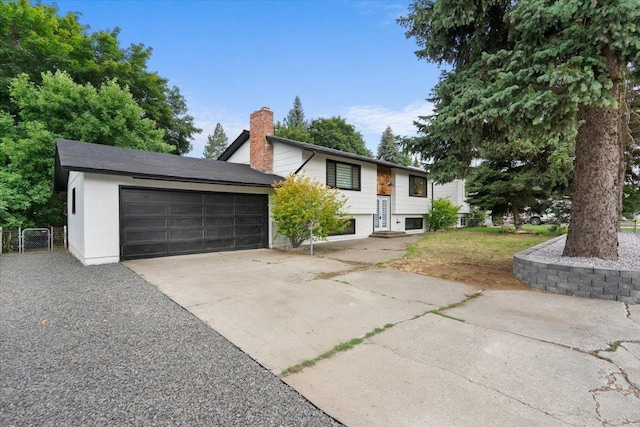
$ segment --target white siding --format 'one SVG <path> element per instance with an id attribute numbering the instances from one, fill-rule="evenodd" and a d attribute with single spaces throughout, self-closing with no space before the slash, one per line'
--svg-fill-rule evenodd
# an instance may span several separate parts
<path id="1" fill-rule="evenodd" d="M 70 172 L 68 180 L 67 203 L 68 240 L 69 251 L 84 263 L 84 203 L 84 173 Z M 72 199 L 74 188 L 76 193 L 75 214 L 72 212 Z"/>
<path id="2" fill-rule="evenodd" d="M 453 204 L 460 207 L 458 214 L 459 217 L 457 226 L 463 226 L 463 218 L 468 217 L 471 211 L 470 205 L 466 201 L 465 181 L 458 179 L 446 184 L 438 185 L 432 185 L 434 198 L 438 198 L 442 197 L 449 198 Z"/>
<path id="3" fill-rule="evenodd" d="M 273 150 L 274 157 L 273 164 L 273 173 L 285 177 L 290 173 L 295 172 L 312 153 L 305 153 L 303 157 L 303 150 L 299 148 L 279 143 L 273 143 Z M 248 142 L 243 145 L 248 145 Z"/>
<path id="4" fill-rule="evenodd" d="M 99 264 L 118 262 L 120 258 L 119 193 L 120 186 L 220 192 L 231 192 L 261 194 L 269 194 L 273 190 L 269 188 L 256 188 L 240 186 L 230 186 L 137 179 L 130 177 L 86 173 L 82 174 L 70 173 L 68 189 L 71 195 L 71 190 L 75 185 L 76 191 L 76 215 L 71 215 L 69 207 L 68 225 L 70 252 L 86 265 Z M 270 229 L 269 245 L 272 242 Z"/>
<path id="5" fill-rule="evenodd" d="M 433 198 L 448 197 L 452 203 L 461 208 L 459 213 L 464 214 L 470 213 L 470 209 L 469 205 L 466 201 L 465 184 L 464 180 L 460 180 L 458 179 L 446 184 L 436 184 L 432 186 L 433 190 Z"/>
<path id="6" fill-rule="evenodd" d="M 347 199 L 346 207 L 349 214 L 354 215 L 368 214 L 373 215 L 375 211 L 377 184 L 377 169 L 376 165 L 359 161 L 321 154 L 316 154 L 312 160 L 311 159 L 299 173 L 316 179 L 321 182 L 326 184 L 326 161 L 329 159 L 344 163 L 359 165 L 361 170 L 361 191 L 349 190 L 339 190 Z"/>
<path id="7" fill-rule="evenodd" d="M 393 173 L 393 179 L 392 214 L 397 214 L 424 215 L 429 211 L 430 207 L 429 188 L 427 188 L 427 193 L 426 197 L 409 196 L 409 175 L 422 176 L 418 173 L 412 174 L 408 171 L 395 169 Z"/>
<path id="8" fill-rule="evenodd" d="M 227 161 L 235 163 L 246 164 L 250 164 L 250 143 L 248 139 L 246 142 L 241 145 L 239 149 L 234 152 Z"/>

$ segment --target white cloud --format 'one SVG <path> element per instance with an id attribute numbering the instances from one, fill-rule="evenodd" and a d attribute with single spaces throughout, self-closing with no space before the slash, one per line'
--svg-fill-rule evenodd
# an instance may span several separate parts
<path id="1" fill-rule="evenodd" d="M 425 101 L 418 101 L 410 104 L 400 110 L 393 110 L 389 108 L 377 105 L 369 105 L 349 107 L 343 110 L 343 114 L 348 123 L 352 124 L 363 134 L 368 145 L 373 143 L 377 144 L 386 127 L 390 126 L 395 135 L 403 135 L 412 136 L 416 134 L 416 128 L 413 122 L 417 120 L 419 116 L 425 116 L 432 113 L 432 104 Z"/>

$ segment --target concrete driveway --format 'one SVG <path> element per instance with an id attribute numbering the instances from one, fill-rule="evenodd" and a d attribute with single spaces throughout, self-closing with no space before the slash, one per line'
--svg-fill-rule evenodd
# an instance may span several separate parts
<path id="1" fill-rule="evenodd" d="M 374 239 L 318 245 L 315 256 L 272 250 L 243 251 L 130 261 L 124 263 L 277 375 L 326 412 L 349 426 L 482 425 L 640 425 L 640 306 L 527 291 L 486 291 L 478 295 L 472 286 L 380 267 L 379 263 L 402 256 L 407 246 L 418 238 L 414 236 L 397 239 Z M 350 350 L 336 352 L 332 357 L 319 358 L 323 353 L 359 337 Z M 282 375 L 283 370 L 299 364 L 311 365 L 294 374 Z"/>

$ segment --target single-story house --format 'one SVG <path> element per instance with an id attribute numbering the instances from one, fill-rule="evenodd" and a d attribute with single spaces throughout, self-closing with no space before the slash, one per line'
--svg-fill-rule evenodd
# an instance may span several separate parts
<path id="1" fill-rule="evenodd" d="M 270 213 L 269 194 L 273 191 L 272 185 L 290 173 L 305 174 L 341 191 L 347 199 L 347 210 L 352 219 L 346 230 L 338 236 L 331 236 L 330 240 L 364 238 L 375 232 L 398 232 L 417 233 L 425 231 L 423 216 L 429 209 L 435 186 L 430 189 L 426 174 L 419 169 L 274 136 L 273 112 L 265 107 L 250 115 L 250 131 L 244 131 L 217 160 L 207 160 L 66 140 L 56 140 L 55 191 L 67 191 L 68 239 L 70 252 L 85 264 L 104 264 L 127 259 L 217 251 L 273 247 L 280 244 Z"/>

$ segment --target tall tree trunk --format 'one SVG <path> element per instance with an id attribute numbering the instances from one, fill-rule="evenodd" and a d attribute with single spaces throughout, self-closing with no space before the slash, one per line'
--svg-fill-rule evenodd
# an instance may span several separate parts
<path id="1" fill-rule="evenodd" d="M 518 207 L 514 204 L 512 204 L 511 211 L 512 216 L 514 225 L 516 231 L 521 230 L 522 230 L 522 223 L 519 215 L 519 211 Z"/>
<path id="2" fill-rule="evenodd" d="M 612 107 L 582 106 L 578 113 L 578 120 L 585 120 L 578 130 L 576 139 L 571 222 L 563 255 L 571 257 L 595 257 L 608 260 L 618 260 L 618 222 L 619 190 L 620 142 L 618 137 L 619 125 L 618 108 Z M 612 84 L 613 99 L 617 99 L 619 80 L 619 67 L 610 52 L 605 52 Z"/>

